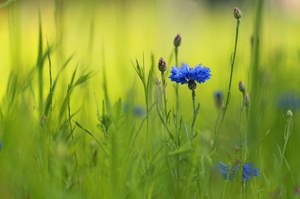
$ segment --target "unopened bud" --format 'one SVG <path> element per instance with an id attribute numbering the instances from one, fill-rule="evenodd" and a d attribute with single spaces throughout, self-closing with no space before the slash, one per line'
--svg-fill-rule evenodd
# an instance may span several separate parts
<path id="1" fill-rule="evenodd" d="M 174 45 L 176 48 L 180 46 L 181 44 L 181 39 L 182 39 L 180 35 L 181 34 L 177 34 L 174 40 Z"/>
<path id="2" fill-rule="evenodd" d="M 240 19 L 242 15 L 242 14 L 239 8 L 235 7 L 234 10 L 234 16 L 236 19 Z"/>
<path id="3" fill-rule="evenodd" d="M 166 66 L 167 68 L 165 60 L 162 58 L 160 58 L 158 63 L 158 67 L 159 69 L 162 73 L 166 71 Z"/>
<path id="4" fill-rule="evenodd" d="M 188 83 L 188 87 L 191 91 L 192 90 L 196 89 L 197 85 L 195 81 L 193 80 L 189 80 Z"/>
<path id="5" fill-rule="evenodd" d="M 246 93 L 244 97 L 245 97 L 244 100 L 244 105 L 247 107 L 251 106 L 250 105 L 250 97 L 248 93 Z"/>
<path id="6" fill-rule="evenodd" d="M 240 81 L 239 84 L 239 91 L 243 93 L 244 95 L 246 91 L 246 87 L 244 83 L 245 82 Z"/>
<path id="7" fill-rule="evenodd" d="M 288 110 L 286 114 L 286 116 L 289 120 L 290 119 L 293 117 L 293 112 L 290 110 Z"/>

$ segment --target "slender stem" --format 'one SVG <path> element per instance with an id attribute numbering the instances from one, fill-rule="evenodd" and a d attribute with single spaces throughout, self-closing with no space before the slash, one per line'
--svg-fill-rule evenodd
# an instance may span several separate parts
<path id="1" fill-rule="evenodd" d="M 50 55 L 50 51 L 47 55 L 48 59 L 49 67 L 49 75 L 50 87 L 50 91 L 51 93 L 53 83 L 51 82 L 53 82 L 52 79 L 52 64 Z M 49 45 L 47 41 L 47 45 L 49 49 Z"/>
<path id="2" fill-rule="evenodd" d="M 226 99 L 224 115 L 225 115 L 226 110 L 229 103 L 231 92 L 231 88 L 233 73 L 233 71 L 235 60 L 237 48 L 238 38 L 239 30 L 240 20 L 238 19 L 237 18 L 236 34 L 235 41 L 234 50 L 231 62 L 231 69 L 229 81 L 228 90 Z"/>
<path id="3" fill-rule="evenodd" d="M 282 165 L 285 160 L 285 156 L 286 150 L 290 135 L 290 131 L 292 124 L 292 119 L 290 118 L 288 118 L 286 123 L 284 135 L 284 143 L 282 151 L 281 163 L 281 167 Z"/>
<path id="4" fill-rule="evenodd" d="M 244 137 L 244 146 L 245 144 L 244 149 L 244 162 L 246 162 L 247 158 L 248 144 L 248 136 L 247 132 L 249 132 L 245 130 Z M 245 112 L 246 111 L 245 113 L 246 117 L 246 122 L 245 126 L 249 125 L 248 124 L 248 120 L 249 122 L 248 117 L 248 108 L 250 107 L 244 107 L 246 108 Z"/>
<path id="5" fill-rule="evenodd" d="M 215 139 L 213 145 L 212 151 L 214 151 L 216 146 L 217 140 L 222 126 L 226 113 L 229 102 L 230 101 L 231 89 L 232 82 L 233 72 L 235 60 L 237 48 L 239 31 L 240 21 L 241 20 L 237 19 L 236 31 L 235 40 L 234 49 L 231 61 L 231 67 L 229 81 L 227 94 L 224 107 L 223 108 L 219 114 L 216 122 L 215 131 Z"/>
<path id="6" fill-rule="evenodd" d="M 177 83 L 175 86 L 175 91 L 176 109 L 176 115 L 175 123 L 176 135 L 177 139 L 178 147 L 180 147 L 180 139 L 179 122 L 179 88 Z M 179 195 L 180 191 L 180 177 L 181 179 L 180 170 L 180 154 L 177 154 L 176 158 L 177 168 L 176 167 L 177 173 L 177 181 L 176 185 L 178 193 Z M 175 47 L 175 66 L 179 67 L 178 66 L 178 47 Z"/>
<path id="7" fill-rule="evenodd" d="M 197 116 L 198 110 L 198 108 L 196 108 L 195 101 L 195 91 L 193 88 L 192 93 L 192 97 L 193 111 L 193 118 L 191 128 L 192 133 L 192 137 L 194 137 L 194 127 Z"/>
<path id="8" fill-rule="evenodd" d="M 53 95 L 52 84 L 53 86 L 52 73 L 52 64 L 50 54 L 50 50 L 48 54 L 47 54 L 49 66 L 49 75 L 50 87 L 49 91 L 50 95 Z M 52 109 L 52 99 L 50 102 L 50 109 Z M 48 49 L 50 49 L 49 44 L 47 39 L 47 45 Z"/>
<path id="9" fill-rule="evenodd" d="M 71 132 L 71 136 L 73 140 L 74 138 L 74 133 L 73 135 L 74 128 L 72 127 L 71 118 L 71 114 L 70 99 L 70 95 L 72 94 L 68 95 L 68 102 L 67 107 L 68 105 L 67 109 L 68 107 L 68 117 L 69 127 Z M 76 150 L 75 150 L 73 154 L 74 156 L 75 162 L 75 166 L 77 174 L 77 178 L 79 184 L 80 183 L 79 176 L 78 160 Z M 71 93 L 72 86 L 70 84 L 68 88 L 68 93 Z"/>
<path id="10" fill-rule="evenodd" d="M 243 159 L 243 151 L 247 150 L 245 149 L 246 145 L 245 138 L 246 137 L 243 132 L 242 127 L 242 121 L 244 108 L 245 106 L 244 107 L 245 101 L 245 96 L 243 93 L 243 100 L 240 113 L 239 127 L 240 135 L 240 159 L 243 163 L 244 160 L 246 160 L 246 153 L 244 153 L 245 157 Z"/>
<path id="11" fill-rule="evenodd" d="M 150 147 L 149 132 L 149 114 L 148 116 L 149 112 L 149 99 L 148 97 L 146 84 L 144 82 L 144 92 L 145 96 L 146 108 L 147 115 L 146 122 L 146 140 L 147 148 L 150 152 Z"/>
<path id="12" fill-rule="evenodd" d="M 162 83 L 162 87 L 163 101 L 163 105 L 165 117 L 166 124 L 167 123 L 168 117 L 167 109 L 167 105 L 166 101 L 167 103 L 166 94 L 166 82 L 164 72 L 161 72 Z"/>
<path id="13" fill-rule="evenodd" d="M 175 87 L 176 103 L 176 122 L 175 120 L 176 133 L 178 141 L 179 144 L 180 135 L 179 137 L 179 90 L 178 85 L 177 83 Z M 175 64 L 178 68 L 178 47 L 175 47 Z"/>

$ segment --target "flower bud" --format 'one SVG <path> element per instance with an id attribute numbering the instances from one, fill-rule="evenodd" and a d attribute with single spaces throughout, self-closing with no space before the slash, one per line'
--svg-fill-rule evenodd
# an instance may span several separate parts
<path id="1" fill-rule="evenodd" d="M 197 85 L 195 81 L 193 80 L 189 80 L 188 83 L 188 87 L 191 91 L 192 90 L 196 89 Z"/>
<path id="2" fill-rule="evenodd" d="M 244 97 L 244 105 L 247 107 L 251 106 L 250 105 L 250 96 L 247 92 Z"/>
<path id="3" fill-rule="evenodd" d="M 286 114 L 286 116 L 289 120 L 290 119 L 293 117 L 293 112 L 290 110 L 288 110 Z"/>
<path id="4" fill-rule="evenodd" d="M 177 34 L 174 40 L 174 45 L 176 48 L 180 46 L 181 44 L 181 38 L 180 34 Z"/>
<path id="5" fill-rule="evenodd" d="M 244 95 L 246 91 L 246 87 L 244 83 L 245 82 L 240 81 L 239 84 L 239 91 L 243 93 Z"/>
<path id="6" fill-rule="evenodd" d="M 234 10 L 234 16 L 236 19 L 240 19 L 242 15 L 241 10 L 239 8 L 235 7 Z"/>
<path id="7" fill-rule="evenodd" d="M 158 67 L 159 69 L 162 73 L 166 71 L 166 63 L 164 59 L 162 58 L 160 58 L 158 63 Z"/>

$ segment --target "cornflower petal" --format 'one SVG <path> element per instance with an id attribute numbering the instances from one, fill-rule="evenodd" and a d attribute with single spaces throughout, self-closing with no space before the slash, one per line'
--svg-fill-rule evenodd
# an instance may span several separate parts
<path id="1" fill-rule="evenodd" d="M 172 67 L 171 72 L 170 79 L 178 83 L 184 84 L 188 83 L 189 80 L 193 80 L 198 82 L 199 83 L 203 83 L 211 77 L 210 70 L 208 67 L 204 67 L 200 64 L 192 68 L 193 67 L 190 67 L 186 64 L 182 64 L 182 67 L 180 68 L 176 66 L 174 66 Z"/>
<path id="2" fill-rule="evenodd" d="M 246 163 L 243 165 L 242 180 L 244 183 L 246 180 L 250 180 L 251 178 L 251 177 L 255 176 L 259 176 L 259 169 L 257 168 L 253 168 L 253 164 L 251 163 Z"/>

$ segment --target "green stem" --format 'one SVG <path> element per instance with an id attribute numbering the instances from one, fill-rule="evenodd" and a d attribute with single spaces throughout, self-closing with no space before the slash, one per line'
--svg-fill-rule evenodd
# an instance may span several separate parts
<path id="1" fill-rule="evenodd" d="M 177 139 L 178 147 L 179 148 L 181 144 L 180 143 L 180 139 L 179 122 L 179 88 L 177 83 L 175 86 L 175 91 L 176 109 L 176 115 L 175 123 L 176 135 Z M 180 177 L 181 179 L 180 170 L 180 154 L 177 154 L 176 158 L 177 166 L 177 189 L 178 195 L 181 191 L 180 190 Z M 179 67 L 178 66 L 178 47 L 175 47 L 175 66 Z"/>
<path id="2" fill-rule="evenodd" d="M 281 167 L 286 158 L 285 157 L 286 150 L 290 135 L 290 131 L 292 123 L 292 119 L 290 118 L 288 118 L 286 124 L 284 135 L 284 143 L 282 151 L 281 163 Z"/>
<path id="3" fill-rule="evenodd" d="M 73 135 L 74 128 L 72 127 L 71 118 L 71 111 L 70 102 L 70 98 L 72 87 L 70 84 L 68 88 L 68 93 L 70 93 L 70 95 L 68 95 L 68 102 L 67 107 L 68 105 L 67 109 L 68 107 L 68 117 L 69 127 L 71 132 L 71 136 L 73 140 L 74 138 L 74 133 Z M 75 163 L 75 167 L 77 174 L 77 178 L 79 184 L 80 182 L 78 163 L 78 160 L 76 150 L 75 150 L 73 154 L 74 155 Z"/>
<path id="4" fill-rule="evenodd" d="M 53 86 L 52 73 L 52 64 L 50 55 L 50 51 L 47 55 L 48 59 L 49 67 L 49 75 L 50 87 L 49 92 L 52 96 L 53 95 L 52 84 Z M 52 110 L 52 99 L 50 103 L 50 107 Z M 50 48 L 48 43 L 48 39 L 47 41 L 47 46 L 49 50 Z"/>
<path id="5" fill-rule="evenodd" d="M 179 144 L 180 135 L 179 137 L 179 88 L 177 83 L 175 86 L 176 104 L 176 122 L 175 120 L 176 133 L 178 141 Z M 175 66 L 179 67 L 178 66 L 178 47 L 175 47 Z"/>
<path id="6" fill-rule="evenodd" d="M 231 88 L 233 73 L 233 71 L 235 60 L 237 48 L 238 39 L 239 29 L 240 21 L 238 18 L 237 23 L 236 30 L 236 34 L 235 41 L 234 50 L 231 62 L 231 69 L 229 81 L 228 90 L 226 99 L 224 115 L 225 115 L 226 110 L 229 103 L 231 92 Z"/>
<path id="7" fill-rule="evenodd" d="M 242 125 L 242 120 L 244 108 L 245 106 L 244 107 L 245 101 L 245 96 L 243 93 L 243 100 L 240 113 L 239 127 L 240 135 L 240 159 L 243 163 L 244 160 L 246 160 L 246 151 L 245 153 L 246 147 L 246 136 L 243 132 Z M 243 159 L 243 151 L 245 152 L 244 155 L 245 155 Z"/>
<path id="8" fill-rule="evenodd" d="M 197 108 L 196 109 L 195 100 L 195 91 L 193 88 L 192 92 L 192 96 L 193 112 L 193 118 L 191 128 L 192 133 L 192 137 L 194 137 L 194 127 L 196 120 L 198 112 L 199 104 Z"/>
<path id="9" fill-rule="evenodd" d="M 162 87 L 163 101 L 163 105 L 165 117 L 166 124 L 167 123 L 169 122 L 167 121 L 168 119 L 167 107 L 166 90 L 165 92 L 166 88 L 166 82 L 164 72 L 161 72 L 162 83 Z"/>
<path id="10" fill-rule="evenodd" d="M 216 122 L 215 131 L 215 139 L 213 145 L 212 151 L 214 151 L 216 146 L 217 140 L 222 126 L 226 113 L 229 102 L 230 101 L 231 89 L 232 82 L 233 72 L 235 61 L 236 54 L 237 48 L 239 31 L 240 21 L 241 20 L 237 19 L 236 31 L 234 48 L 233 55 L 231 61 L 231 67 L 229 81 L 227 94 L 225 102 L 225 105 L 219 114 Z"/>
<path id="11" fill-rule="evenodd" d="M 144 82 L 144 92 L 145 96 L 146 108 L 147 115 L 146 122 L 146 140 L 147 140 L 146 142 L 148 151 L 150 151 L 150 147 L 149 132 L 149 114 L 148 116 L 149 112 L 149 101 L 148 97 L 146 84 Z"/>

